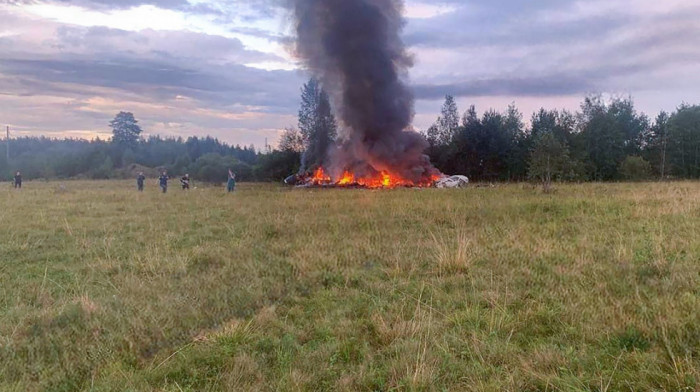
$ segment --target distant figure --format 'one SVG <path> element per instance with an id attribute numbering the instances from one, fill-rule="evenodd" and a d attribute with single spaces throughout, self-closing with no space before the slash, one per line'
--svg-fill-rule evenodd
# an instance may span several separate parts
<path id="1" fill-rule="evenodd" d="M 20 172 L 21 171 L 17 171 L 14 177 L 14 188 L 17 189 L 21 189 L 22 185 L 22 176 Z"/>
<path id="2" fill-rule="evenodd" d="M 189 174 L 185 174 L 180 180 L 182 187 L 183 190 L 189 190 L 190 188 L 190 181 Z"/>
<path id="3" fill-rule="evenodd" d="M 145 176 L 143 173 L 144 172 L 139 172 L 137 178 L 137 184 L 138 190 L 139 192 L 143 192 L 144 188 Z"/>
<path id="4" fill-rule="evenodd" d="M 168 182 L 169 178 L 167 174 L 167 171 L 163 171 L 163 172 L 159 178 L 159 183 L 162 190 L 162 193 L 166 193 L 167 192 Z"/>
<path id="5" fill-rule="evenodd" d="M 228 192 L 232 192 L 235 190 L 236 180 L 235 182 L 236 177 L 235 173 L 233 173 L 231 169 L 229 169 L 228 174 L 227 190 Z"/>

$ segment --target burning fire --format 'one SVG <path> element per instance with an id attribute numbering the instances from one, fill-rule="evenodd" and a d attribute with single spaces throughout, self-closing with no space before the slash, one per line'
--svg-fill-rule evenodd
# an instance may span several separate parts
<path id="1" fill-rule="evenodd" d="M 400 176 L 391 173 L 387 171 L 378 172 L 375 176 L 367 177 L 356 177 L 351 171 L 345 171 L 339 179 L 335 180 L 321 167 L 314 172 L 312 177 L 307 182 L 306 184 L 320 186 L 355 186 L 374 189 L 379 188 L 414 187 L 427 187 L 432 186 L 434 182 L 440 179 L 440 176 L 435 175 L 420 182 L 416 182 L 404 179 Z"/>

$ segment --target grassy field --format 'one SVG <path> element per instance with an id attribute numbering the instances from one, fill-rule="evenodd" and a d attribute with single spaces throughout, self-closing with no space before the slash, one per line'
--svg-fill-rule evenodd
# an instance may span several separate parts
<path id="1" fill-rule="evenodd" d="M 201 188 L 185 193 L 174 187 L 163 196 L 151 181 L 143 195 L 134 191 L 132 182 L 28 182 L 22 191 L 0 188 L 0 391 L 245 391 L 357 391 L 423 390 L 436 391 L 700 391 L 700 183 L 562 185 L 551 195 L 523 184 L 458 190 L 294 190 L 272 185 L 242 185 L 235 194 L 225 194 L 222 188 Z"/>

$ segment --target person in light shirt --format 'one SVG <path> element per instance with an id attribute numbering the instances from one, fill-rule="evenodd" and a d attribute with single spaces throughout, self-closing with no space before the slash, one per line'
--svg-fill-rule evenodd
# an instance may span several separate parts
<path id="1" fill-rule="evenodd" d="M 227 190 L 229 193 L 234 191 L 235 190 L 236 180 L 235 182 L 236 177 L 235 173 L 233 173 L 231 169 L 229 169 L 228 174 Z"/>

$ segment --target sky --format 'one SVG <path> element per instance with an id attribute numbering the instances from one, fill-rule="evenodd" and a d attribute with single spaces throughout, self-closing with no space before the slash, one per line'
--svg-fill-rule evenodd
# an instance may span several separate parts
<path id="1" fill-rule="evenodd" d="M 232 144 L 264 146 L 265 141 L 274 146 L 282 129 L 295 125 L 301 85 L 310 77 L 289 50 L 294 23 L 282 0 L 0 0 L 0 124 L 10 124 L 14 136 L 33 136 L 90 138 L 110 136 L 108 123 L 120 110 L 133 112 L 147 135 L 176 136 L 213 136 Z M 514 102 L 527 119 L 540 107 L 576 110 L 585 95 L 633 96 L 638 109 L 653 117 L 661 110 L 672 111 L 681 103 L 700 103 L 700 1 L 691 0 L 407 0 L 404 11 L 407 21 L 402 35 L 415 63 L 407 78 L 416 95 L 415 129 L 424 130 L 435 121 L 446 93 L 456 96 L 461 111 L 473 103 L 480 112 L 489 109 L 503 110 Z"/>

